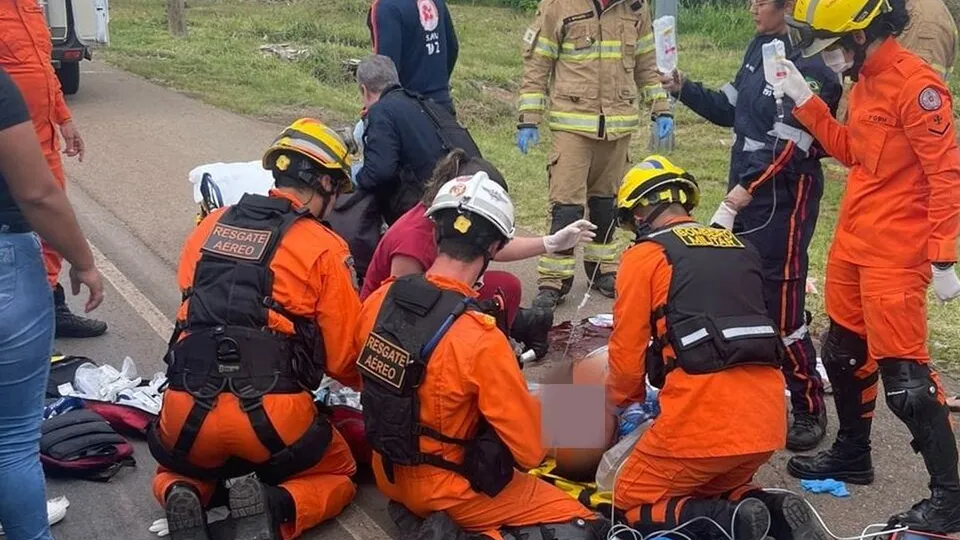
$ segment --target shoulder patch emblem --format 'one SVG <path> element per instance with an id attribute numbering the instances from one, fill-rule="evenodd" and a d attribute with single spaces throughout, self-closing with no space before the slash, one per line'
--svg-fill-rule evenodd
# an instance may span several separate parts
<path id="1" fill-rule="evenodd" d="M 537 33 L 533 28 L 527 28 L 522 41 L 528 45 L 532 45 L 536 37 Z"/>
<path id="2" fill-rule="evenodd" d="M 349 272 L 352 284 L 355 290 L 359 292 L 360 289 L 359 284 L 358 276 L 355 267 L 353 255 L 349 255 L 344 259 L 344 263 L 347 268 Z"/>
<path id="3" fill-rule="evenodd" d="M 924 88 L 919 95 L 918 101 L 921 108 L 927 111 L 935 111 L 941 108 L 942 104 L 942 99 L 938 91 L 933 86 L 929 86 Z"/>
<path id="4" fill-rule="evenodd" d="M 432 0 L 418 0 L 417 3 L 420 21 L 423 28 L 426 32 L 433 32 L 438 27 L 439 21 L 438 9 Z"/>
<path id="5" fill-rule="evenodd" d="M 819 81 L 808 77 L 806 80 L 808 86 L 814 94 L 819 95 L 821 90 L 821 86 Z"/>

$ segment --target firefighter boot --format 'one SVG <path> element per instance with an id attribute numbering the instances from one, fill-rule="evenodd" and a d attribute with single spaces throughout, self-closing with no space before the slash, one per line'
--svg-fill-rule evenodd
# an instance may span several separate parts
<path id="1" fill-rule="evenodd" d="M 597 234 L 593 241 L 584 247 L 584 266 L 587 277 L 591 284 L 591 288 L 610 298 L 615 296 L 615 279 L 618 262 L 618 256 L 617 245 L 614 239 L 615 235 L 616 214 L 615 201 L 614 197 L 592 197 L 588 199 L 589 219 L 597 228 Z"/>
<path id="2" fill-rule="evenodd" d="M 788 461 L 788 471 L 792 476 L 802 479 L 834 479 L 862 485 L 872 484 L 874 477 L 871 457 L 870 434 L 879 374 L 876 366 L 867 365 L 867 345 L 865 339 L 832 321 L 824 344 L 822 357 L 834 390 L 834 399 L 840 424 L 837 437 L 831 448 L 812 456 L 795 456 Z"/>
<path id="3" fill-rule="evenodd" d="M 167 492 L 164 504 L 170 540 L 209 540 L 210 536 L 207 527 L 207 517 L 199 496 L 196 490 L 188 484 L 177 482 Z"/>
<path id="4" fill-rule="evenodd" d="M 538 261 L 538 293 L 531 307 L 554 311 L 565 298 L 572 286 L 575 272 L 576 261 L 574 251 L 571 249 L 560 252 L 541 256 Z M 551 211 L 550 235 L 584 217 L 584 208 L 580 205 L 554 204 Z"/>
<path id="5" fill-rule="evenodd" d="M 809 505 L 800 497 L 791 493 L 766 491 L 762 490 L 751 490 L 744 495 L 755 498 L 764 503 L 770 513 L 771 521 L 769 535 L 776 540 L 830 540 L 828 534 L 815 516 Z"/>
<path id="6" fill-rule="evenodd" d="M 105 333 L 107 329 L 107 324 L 101 321 L 76 315 L 72 313 L 66 303 L 64 288 L 58 283 L 54 290 L 56 333 L 56 338 L 86 338 L 99 336 Z"/>
<path id="7" fill-rule="evenodd" d="M 411 512 L 403 504 L 390 500 L 387 507 L 388 513 L 401 533 L 402 538 L 411 538 L 417 535 L 424 520 L 420 518 Z"/>
<path id="8" fill-rule="evenodd" d="M 771 515 L 763 502 L 754 498 L 746 498 L 738 503 L 720 499 L 688 499 L 682 508 L 679 517 L 680 524 L 699 518 L 707 518 L 715 523 L 700 519 L 683 527 L 681 531 L 689 531 L 694 538 L 711 539 L 725 538 L 728 534 L 735 540 L 763 540 L 768 532 L 771 524 Z M 717 529 L 718 524 L 724 531 Z"/>
<path id="9" fill-rule="evenodd" d="M 237 481 L 229 488 L 229 506 L 235 529 L 235 540 L 276 540 L 280 539 L 279 524 L 271 511 L 267 488 L 251 475 Z"/>
<path id="10" fill-rule="evenodd" d="M 906 526 L 910 529 L 944 535 L 960 532 L 960 477 L 958 473 L 958 455 L 957 444 L 950 422 L 949 411 L 942 399 L 942 389 L 937 375 L 929 367 L 907 359 L 881 359 L 880 363 L 887 405 L 908 428 L 913 438 L 911 446 L 921 454 L 930 477 L 931 497 L 916 504 L 910 509 L 891 518 L 891 524 Z"/>
<path id="11" fill-rule="evenodd" d="M 549 345 L 548 334 L 553 325 L 553 312 L 548 310 L 535 308 L 531 309 L 520 307 L 510 330 L 511 337 L 533 351 L 538 359 L 542 359 L 547 353 Z"/>

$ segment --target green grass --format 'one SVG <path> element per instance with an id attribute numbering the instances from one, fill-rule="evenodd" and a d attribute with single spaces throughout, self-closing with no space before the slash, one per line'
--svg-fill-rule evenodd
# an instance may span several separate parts
<path id="1" fill-rule="evenodd" d="M 189 0 L 189 37 L 175 40 L 167 33 L 164 3 L 157 0 L 119 0 L 111 6 L 111 46 L 101 53 L 110 63 L 223 108 L 283 123 L 304 115 L 319 117 L 337 127 L 353 126 L 361 105 L 354 80 L 340 67 L 343 60 L 362 57 L 369 53 L 369 36 L 364 17 L 370 0 Z M 514 146 L 515 115 L 514 102 L 522 68 L 519 52 L 523 33 L 533 14 L 490 6 L 493 0 L 466 0 L 451 7 L 461 42 L 461 53 L 452 82 L 459 115 L 488 158 L 504 171 L 518 208 L 518 220 L 527 230 L 542 231 L 546 225 L 546 161 L 551 141 L 548 130 L 543 130 L 540 144 L 524 157 Z M 754 29 L 746 11 L 736 2 L 733 7 L 709 3 L 679 10 L 680 67 L 692 78 L 717 88 L 733 76 Z M 680 105 L 677 110 L 677 149 L 671 158 L 697 176 L 704 194 L 698 218 L 708 220 L 725 192 L 731 132 L 711 125 Z M 815 314 L 815 329 L 822 330 L 825 322 L 822 303 L 823 268 L 842 189 L 843 169 L 828 167 L 828 181 L 817 232 L 810 254 L 812 276 L 817 279 L 821 294 L 809 296 L 808 308 Z M 956 304 L 943 307 L 930 296 L 930 325 L 935 356 L 960 367 L 960 319 Z M 291 63 L 260 53 L 260 45 L 282 42 L 311 51 L 306 58 Z M 647 126 L 634 137 L 632 155 L 635 161 L 646 155 Z M 956 76 L 950 86 L 960 91 Z"/>

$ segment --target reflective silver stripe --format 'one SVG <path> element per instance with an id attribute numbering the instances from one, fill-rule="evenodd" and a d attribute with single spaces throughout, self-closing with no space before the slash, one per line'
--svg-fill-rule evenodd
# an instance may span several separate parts
<path id="1" fill-rule="evenodd" d="M 738 97 L 738 90 L 731 85 L 733 84 L 727 83 L 719 90 L 724 94 L 727 99 L 729 104 L 735 107 L 737 103 Z"/>
<path id="2" fill-rule="evenodd" d="M 599 244 L 591 242 L 584 246 L 583 257 L 585 261 L 608 263 L 612 263 L 617 261 L 619 246 L 615 241 L 608 244 Z"/>
<path id="3" fill-rule="evenodd" d="M 745 137 L 744 140 L 743 152 L 754 152 L 763 149 L 765 146 L 763 142 L 752 139 L 748 137 Z"/>
<path id="4" fill-rule="evenodd" d="M 769 336 L 776 335 L 776 331 L 772 326 L 766 325 L 761 326 L 739 327 L 728 328 L 722 331 L 724 338 L 729 339 L 746 336 Z"/>
<path id="5" fill-rule="evenodd" d="M 789 335 L 782 338 L 784 346 L 789 346 L 798 341 L 802 340 L 808 333 L 808 327 L 804 324 L 799 328 Z"/>
<path id="6" fill-rule="evenodd" d="M 572 257 L 561 257 L 541 256 L 538 261 L 538 273 L 541 277 L 565 279 L 574 276 L 576 265 L 576 259 Z"/>
<path id="7" fill-rule="evenodd" d="M 806 16 L 806 21 L 813 21 L 816 9 L 819 3 L 819 0 L 812 0 L 808 6 Z"/>
<path id="8" fill-rule="evenodd" d="M 555 60 L 558 56 L 557 44 L 542 37 L 539 37 L 536 44 L 535 53 Z"/>
<path id="9" fill-rule="evenodd" d="M 544 94 L 534 93 L 527 94 L 521 94 L 519 101 L 519 111 L 536 110 L 544 110 L 546 105 L 546 99 Z"/>
<path id="10" fill-rule="evenodd" d="M 692 343 L 709 336 L 708 332 L 705 328 L 701 328 L 701 329 L 694 332 L 685 336 L 681 337 L 681 345 L 686 346 Z"/>
<path id="11" fill-rule="evenodd" d="M 802 150 L 806 153 L 809 153 L 809 150 L 814 140 L 812 136 L 803 130 L 790 126 L 781 122 L 776 122 L 769 134 L 773 136 L 792 141 Z"/>

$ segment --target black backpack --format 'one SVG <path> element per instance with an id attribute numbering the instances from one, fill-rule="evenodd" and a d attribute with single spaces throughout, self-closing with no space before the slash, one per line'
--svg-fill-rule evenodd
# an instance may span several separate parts
<path id="1" fill-rule="evenodd" d="M 403 89 L 404 94 L 417 101 L 421 109 L 428 117 L 434 125 L 443 144 L 443 148 L 446 154 L 458 148 L 464 151 L 467 158 L 479 158 L 483 157 L 477 145 L 467 129 L 460 124 L 447 108 L 415 92 Z"/>
<path id="2" fill-rule="evenodd" d="M 41 427 L 40 456 L 45 472 L 52 476 L 65 476 L 100 481 L 109 481 L 122 467 L 135 466 L 133 446 L 113 429 L 104 418 L 89 410 L 78 409 L 59 414 L 43 421 Z"/>

